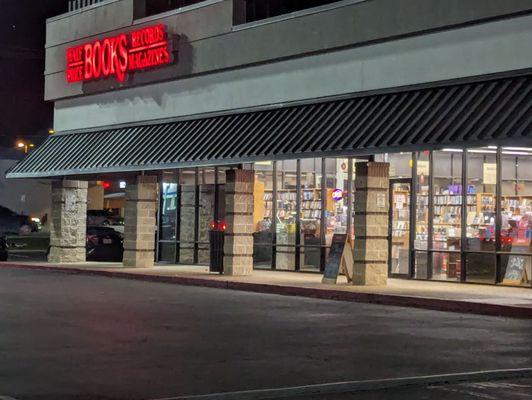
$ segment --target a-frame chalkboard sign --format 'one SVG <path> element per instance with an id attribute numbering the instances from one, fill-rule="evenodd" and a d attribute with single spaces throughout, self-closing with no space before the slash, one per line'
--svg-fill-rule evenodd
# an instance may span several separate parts
<path id="1" fill-rule="evenodd" d="M 330 250 L 327 259 L 322 283 L 331 284 L 336 284 L 341 271 L 347 278 L 349 283 L 352 279 L 352 275 L 354 259 L 351 245 L 347 234 L 334 234 L 333 237 Z"/>
<path id="2" fill-rule="evenodd" d="M 505 275 L 503 280 L 503 284 L 514 285 L 520 285 L 524 282 L 528 282 L 532 277 L 528 276 L 529 272 L 528 272 L 531 268 L 531 257 L 527 256 L 511 255 L 508 260 L 508 263 L 506 268 Z"/>

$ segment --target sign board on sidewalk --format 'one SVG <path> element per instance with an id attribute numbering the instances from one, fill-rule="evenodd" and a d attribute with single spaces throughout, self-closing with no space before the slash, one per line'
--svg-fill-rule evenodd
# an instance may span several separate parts
<path id="1" fill-rule="evenodd" d="M 531 257 L 527 256 L 511 255 L 509 258 L 505 274 L 503 281 L 503 284 L 514 285 L 521 285 L 523 281 L 527 281 L 530 279 L 528 270 L 531 268 Z"/>
<path id="2" fill-rule="evenodd" d="M 349 281 L 352 279 L 353 263 L 354 258 L 350 243 L 347 237 L 347 234 L 335 234 L 333 237 L 330 250 L 327 259 L 322 283 L 331 284 L 336 284 L 340 272 L 344 273 Z"/>

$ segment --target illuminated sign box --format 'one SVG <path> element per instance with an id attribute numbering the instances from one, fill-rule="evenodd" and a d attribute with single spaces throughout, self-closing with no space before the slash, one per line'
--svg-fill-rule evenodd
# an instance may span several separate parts
<path id="1" fill-rule="evenodd" d="M 166 26 L 159 24 L 134 31 L 128 34 L 122 34 L 67 49 L 66 57 L 67 61 L 66 78 L 68 83 L 84 82 L 113 77 L 121 82 L 125 81 L 128 73 L 149 69 L 169 64 L 173 61 Z"/>

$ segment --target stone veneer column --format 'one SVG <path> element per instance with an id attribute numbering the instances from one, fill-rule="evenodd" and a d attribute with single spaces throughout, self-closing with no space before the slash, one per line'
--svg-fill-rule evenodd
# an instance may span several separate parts
<path id="1" fill-rule="evenodd" d="M 88 182 L 84 181 L 61 180 L 52 182 L 52 200 L 50 234 L 50 251 L 48 257 L 48 261 L 52 263 L 61 263 L 86 262 L 86 224 L 87 202 L 87 194 Z"/>
<path id="2" fill-rule="evenodd" d="M 196 207 L 195 203 L 196 195 L 195 185 L 181 185 L 181 200 L 180 217 L 177 223 L 181 225 L 179 231 L 180 235 L 179 240 L 180 240 L 179 247 L 179 263 L 187 263 L 191 264 L 194 263 L 194 237 Z"/>
<path id="3" fill-rule="evenodd" d="M 254 171 L 250 170 L 227 170 L 226 175 L 225 195 L 226 219 L 226 223 L 227 227 L 225 235 L 224 252 L 224 275 L 250 275 L 253 270 L 253 216 L 254 198 L 253 194 L 254 184 Z"/>
<path id="4" fill-rule="evenodd" d="M 154 266 L 155 248 L 156 218 L 157 211 L 158 197 L 157 176 L 137 176 L 134 180 L 127 182 L 126 193 L 126 200 L 124 222 L 124 250 L 123 265 L 126 267 L 132 267 L 145 268 Z"/>
<path id="5" fill-rule="evenodd" d="M 355 196 L 354 209 L 355 213 L 354 224 L 355 239 L 354 246 L 354 285 L 386 285 L 388 276 L 388 241 L 389 213 L 389 164 L 380 162 L 356 163 Z"/>

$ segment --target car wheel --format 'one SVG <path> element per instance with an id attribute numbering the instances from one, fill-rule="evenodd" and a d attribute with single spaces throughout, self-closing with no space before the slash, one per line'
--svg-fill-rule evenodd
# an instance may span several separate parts
<path id="1" fill-rule="evenodd" d="M 22 235 L 27 235 L 31 233 L 32 231 L 32 229 L 30 225 L 24 224 L 19 229 L 19 234 Z"/>

